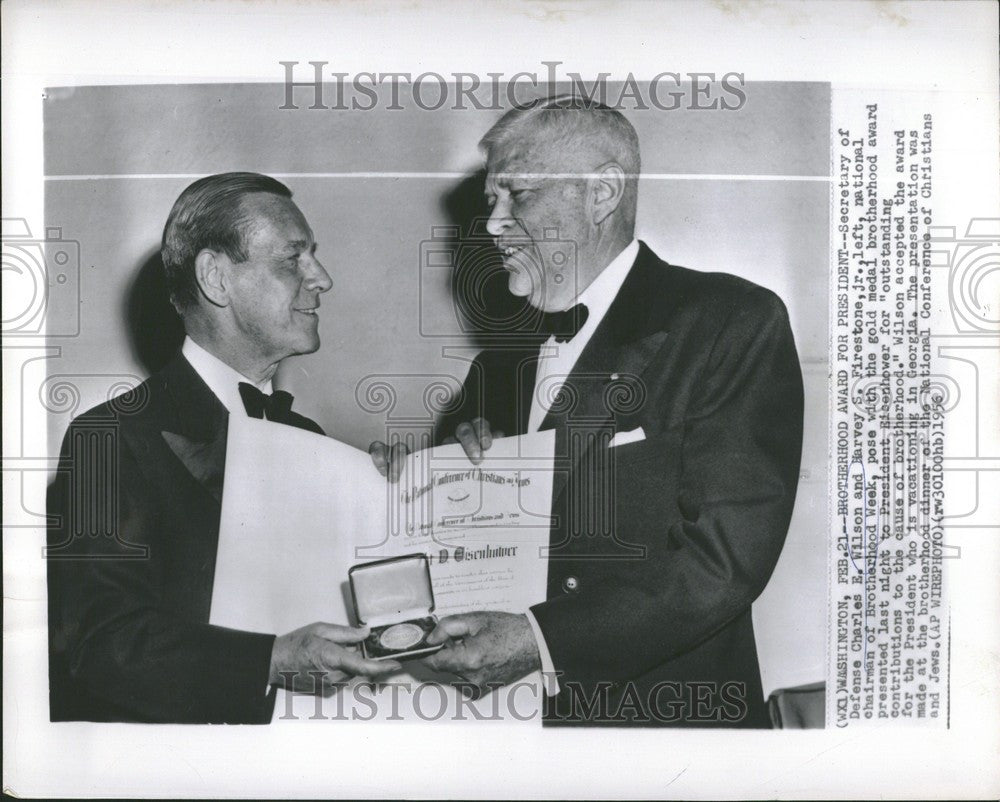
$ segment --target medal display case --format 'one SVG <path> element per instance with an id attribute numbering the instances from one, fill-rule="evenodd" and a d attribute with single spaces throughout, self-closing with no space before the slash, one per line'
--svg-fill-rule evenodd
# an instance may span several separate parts
<path id="1" fill-rule="evenodd" d="M 377 660 L 387 659 L 403 660 L 439 651 L 444 645 L 428 645 L 425 640 L 438 623 L 434 613 L 435 605 L 428 558 L 423 554 L 414 554 L 355 565 L 349 571 L 349 579 L 355 612 L 358 622 L 371 628 L 370 635 L 361 643 L 363 655 L 368 659 Z"/>

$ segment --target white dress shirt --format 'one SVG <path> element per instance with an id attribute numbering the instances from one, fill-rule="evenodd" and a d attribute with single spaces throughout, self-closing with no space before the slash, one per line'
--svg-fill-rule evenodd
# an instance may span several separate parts
<path id="1" fill-rule="evenodd" d="M 572 339 L 565 343 L 558 343 L 552 335 L 541 347 L 527 430 L 529 433 L 538 431 L 564 380 L 569 374 L 617 295 L 637 256 L 639 248 L 638 240 L 634 239 L 625 248 L 569 306 L 580 303 L 587 305 L 588 315 L 586 322 Z M 537 643 L 543 675 L 543 689 L 548 696 L 559 692 L 559 685 L 555 675 L 555 668 L 543 634 L 533 613 L 528 609 L 527 617 Z"/>
<path id="2" fill-rule="evenodd" d="M 586 322 L 569 342 L 557 343 L 555 336 L 551 336 L 541 347 L 527 430 L 529 433 L 538 431 L 563 381 L 569 374 L 617 295 L 638 254 L 639 244 L 634 238 L 569 306 L 582 302 L 589 309 Z"/>
<path id="3" fill-rule="evenodd" d="M 264 393 L 271 394 L 273 385 L 270 378 L 262 383 L 254 382 L 204 349 L 189 337 L 185 337 L 181 350 L 182 354 L 210 389 L 231 414 L 247 415 L 238 387 L 241 382 L 252 384 Z"/>

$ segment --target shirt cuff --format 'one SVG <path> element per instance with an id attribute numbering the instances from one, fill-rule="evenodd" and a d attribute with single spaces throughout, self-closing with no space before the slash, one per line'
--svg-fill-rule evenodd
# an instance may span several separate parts
<path id="1" fill-rule="evenodd" d="M 535 638 L 540 656 L 543 688 L 547 696 L 556 696 L 560 690 L 555 668 L 543 634 L 537 620 L 530 609 L 526 611 L 526 616 Z"/>

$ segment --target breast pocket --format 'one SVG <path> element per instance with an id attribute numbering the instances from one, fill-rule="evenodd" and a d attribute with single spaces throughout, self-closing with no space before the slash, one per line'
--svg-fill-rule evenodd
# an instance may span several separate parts
<path id="1" fill-rule="evenodd" d="M 632 466 L 641 462 L 680 458 L 680 450 L 683 440 L 682 432 L 678 429 L 658 432 L 654 435 L 635 442 L 627 442 L 608 449 L 608 458 L 614 462 L 616 466 L 627 470 Z"/>

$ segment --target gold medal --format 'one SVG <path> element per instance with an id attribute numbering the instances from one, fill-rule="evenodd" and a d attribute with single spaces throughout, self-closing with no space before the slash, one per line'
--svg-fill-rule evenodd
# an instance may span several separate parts
<path id="1" fill-rule="evenodd" d="M 401 650 L 417 645 L 424 637 L 424 631 L 418 626 L 411 623 L 401 623 L 387 628 L 380 634 L 379 643 L 384 649 Z"/>

